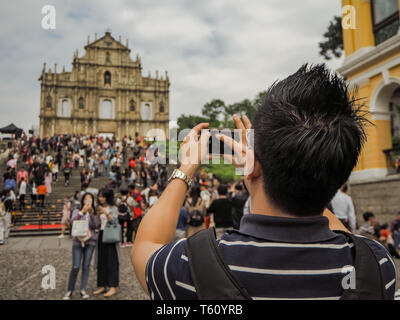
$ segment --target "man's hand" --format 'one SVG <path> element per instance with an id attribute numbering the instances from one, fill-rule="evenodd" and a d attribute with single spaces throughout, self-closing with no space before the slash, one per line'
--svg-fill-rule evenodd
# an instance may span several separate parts
<path id="1" fill-rule="evenodd" d="M 216 137 L 222 141 L 230 147 L 234 151 L 234 155 L 224 155 L 224 159 L 230 163 L 232 163 L 235 167 L 243 170 L 243 175 L 247 176 L 253 172 L 254 166 L 254 153 L 253 148 L 251 144 L 251 137 L 252 133 L 251 128 L 251 123 L 247 116 L 243 116 L 243 123 L 240 118 L 234 115 L 232 117 L 235 124 L 240 133 L 240 141 L 238 142 L 233 139 L 232 138 L 222 134 L 217 134 Z"/>
<path id="2" fill-rule="evenodd" d="M 180 170 L 184 172 L 187 176 L 192 177 L 196 172 L 200 166 L 203 161 L 209 158 L 207 155 L 210 135 L 210 132 L 207 130 L 203 130 L 209 127 L 209 123 L 200 123 L 191 130 L 182 143 L 180 148 L 181 158 L 181 165 Z"/>

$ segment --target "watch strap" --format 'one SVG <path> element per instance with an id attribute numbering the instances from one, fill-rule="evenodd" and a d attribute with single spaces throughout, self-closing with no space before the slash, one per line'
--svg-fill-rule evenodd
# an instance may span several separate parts
<path id="1" fill-rule="evenodd" d="M 187 184 L 188 188 L 190 188 L 192 184 L 193 181 L 194 180 L 189 177 L 182 171 L 178 169 L 174 169 L 174 170 L 170 177 L 168 181 L 170 181 L 177 178 L 182 180 Z"/>

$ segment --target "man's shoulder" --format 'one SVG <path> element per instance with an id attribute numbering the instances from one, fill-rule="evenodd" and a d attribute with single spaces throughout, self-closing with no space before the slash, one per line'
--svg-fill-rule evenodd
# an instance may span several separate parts
<path id="1" fill-rule="evenodd" d="M 196 299 L 196 292 L 193 282 L 191 278 L 185 246 L 186 239 L 181 239 L 163 246 L 153 254 L 147 262 L 146 271 L 146 281 L 151 299 L 161 300 L 184 299 Z"/>
<path id="2" fill-rule="evenodd" d="M 369 238 L 362 235 L 355 234 L 355 236 L 356 236 L 364 241 L 371 249 L 377 258 L 379 260 L 385 258 L 390 255 L 386 249 L 382 244 L 375 240 Z"/>
<path id="3" fill-rule="evenodd" d="M 374 254 L 379 265 L 381 273 L 383 283 L 385 287 L 385 294 L 388 299 L 393 299 L 395 291 L 396 285 L 397 273 L 396 266 L 389 253 L 385 247 L 382 244 L 375 240 L 365 237 L 361 235 L 355 235 L 361 239 L 367 244 Z"/>
<path id="4" fill-rule="evenodd" d="M 197 299 L 196 290 L 191 276 L 186 249 L 185 248 L 186 239 L 182 239 L 168 244 L 162 247 L 153 254 L 149 260 L 146 267 L 146 280 L 151 299 Z M 259 249 L 260 253 L 271 246 L 264 244 L 265 240 L 260 239 L 236 232 L 224 234 L 221 239 L 217 241 L 224 257 L 229 262 L 235 261 L 239 258 L 248 253 L 249 248 L 253 250 Z M 385 289 L 386 298 L 393 300 L 396 283 L 396 272 L 395 265 L 385 247 L 378 242 L 362 236 L 356 235 L 360 238 L 369 246 L 376 257 L 381 271 L 382 279 Z M 340 233 L 333 241 L 335 244 L 345 244 L 352 241 Z M 282 245 L 283 250 L 287 246 Z"/>

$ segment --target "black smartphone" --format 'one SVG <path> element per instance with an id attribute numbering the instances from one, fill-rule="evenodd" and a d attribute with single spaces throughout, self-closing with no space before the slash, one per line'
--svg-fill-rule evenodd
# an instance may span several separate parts
<path id="1" fill-rule="evenodd" d="M 208 152 L 209 154 L 218 155 L 233 155 L 234 153 L 231 147 L 224 143 L 216 137 L 216 134 L 223 134 L 234 139 L 235 139 L 235 137 L 234 130 L 230 129 L 210 129 L 210 135 Z"/>

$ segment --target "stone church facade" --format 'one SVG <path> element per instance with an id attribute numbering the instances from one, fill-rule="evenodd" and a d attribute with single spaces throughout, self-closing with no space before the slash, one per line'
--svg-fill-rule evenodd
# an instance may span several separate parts
<path id="1" fill-rule="evenodd" d="M 40 113 L 40 124 L 39 133 L 42 138 L 60 134 L 81 135 L 90 135 L 103 134 L 109 136 L 114 135 L 119 139 L 125 136 L 145 136 L 162 138 L 159 128 L 168 138 L 169 126 L 169 88 L 170 84 L 167 71 L 164 77 L 159 75 L 158 70 L 154 79 L 150 75 L 143 77 L 140 57 L 137 54 L 135 62 L 131 59 L 127 41 L 126 46 L 114 39 L 108 31 L 104 36 L 90 43 L 89 36 L 85 54 L 78 58 L 78 51 L 74 52 L 72 71 L 67 73 L 63 68 L 62 72 L 57 73 L 57 65 L 46 71 L 45 63 L 39 80 L 41 84 Z"/>

